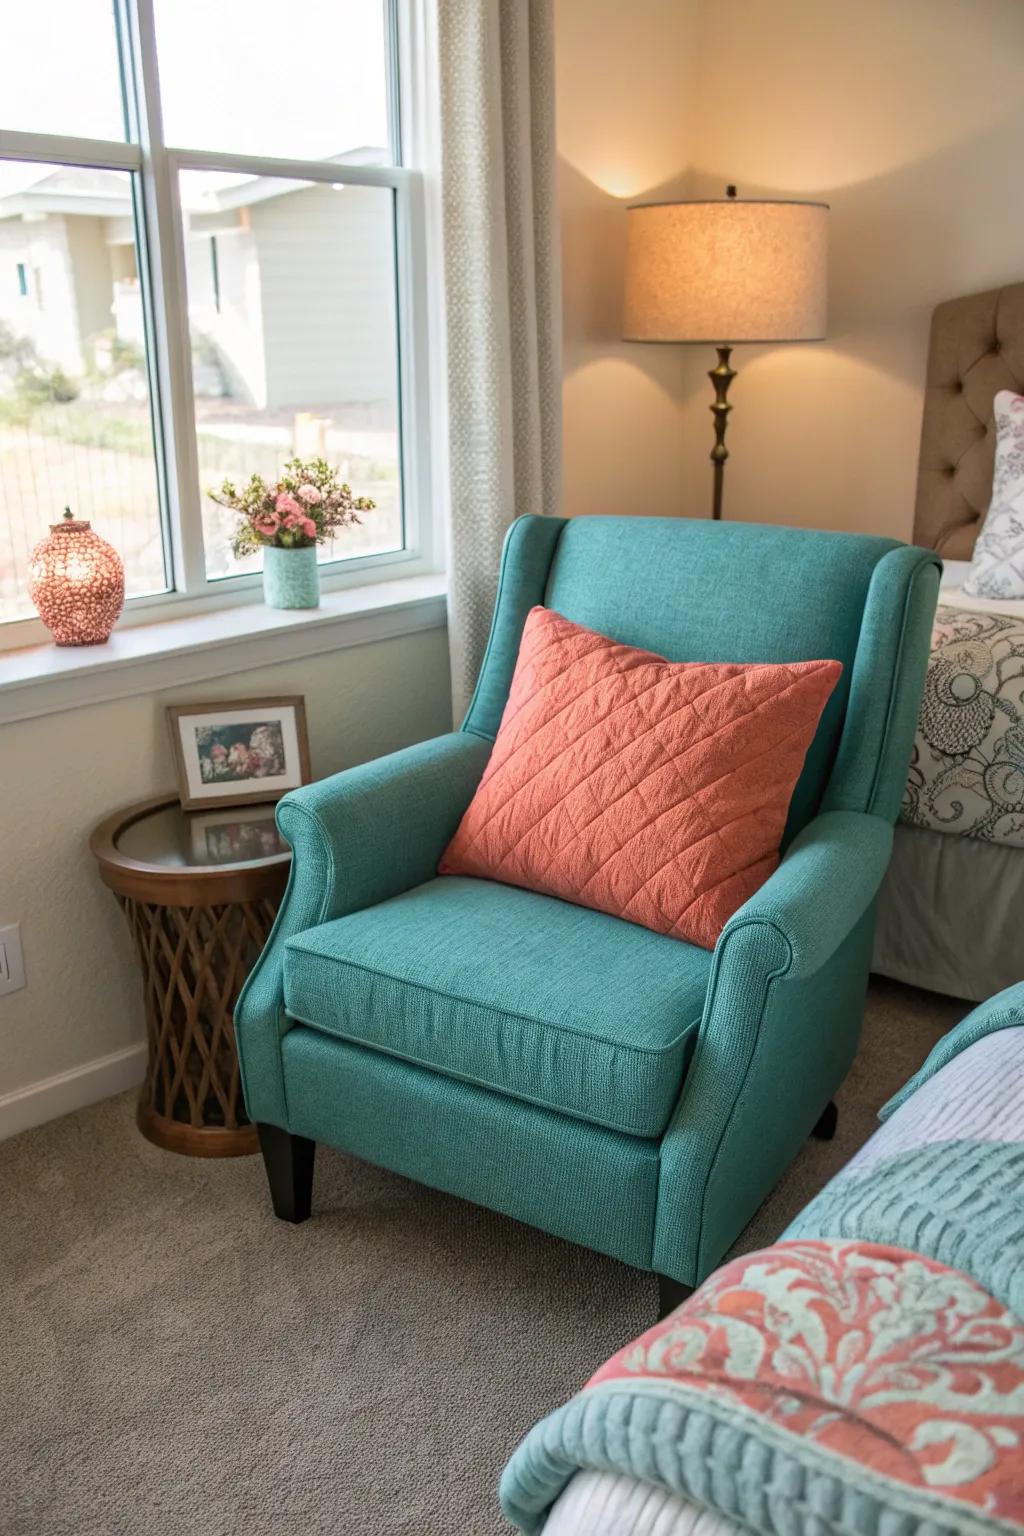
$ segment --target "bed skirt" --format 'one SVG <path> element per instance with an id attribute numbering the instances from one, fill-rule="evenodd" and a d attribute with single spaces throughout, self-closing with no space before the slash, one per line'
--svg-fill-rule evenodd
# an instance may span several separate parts
<path id="1" fill-rule="evenodd" d="M 895 830 L 893 856 L 880 894 L 872 969 L 883 976 L 976 1003 L 1024 978 L 1024 939 L 1020 917 L 1024 909 L 1024 848 L 938 833 L 929 829 L 899 825 Z"/>

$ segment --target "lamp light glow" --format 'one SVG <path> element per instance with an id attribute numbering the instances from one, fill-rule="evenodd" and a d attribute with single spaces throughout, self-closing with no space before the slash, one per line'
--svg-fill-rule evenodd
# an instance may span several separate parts
<path id="1" fill-rule="evenodd" d="M 721 515 L 724 465 L 728 455 L 724 440 L 730 406 L 725 398 L 735 374 L 729 363 L 734 344 L 824 341 L 826 324 L 828 205 L 818 202 L 737 198 L 731 186 L 725 199 L 641 204 L 628 208 L 623 338 L 630 341 L 665 343 L 711 343 L 718 349 L 718 364 L 709 374 L 716 391 L 711 409 L 715 420 L 713 518 Z"/>

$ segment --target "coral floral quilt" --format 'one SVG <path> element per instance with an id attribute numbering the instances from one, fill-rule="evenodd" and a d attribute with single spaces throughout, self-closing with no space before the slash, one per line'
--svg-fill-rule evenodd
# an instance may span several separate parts
<path id="1" fill-rule="evenodd" d="M 506 1514 L 526 1532 L 541 1530 L 547 1510 L 569 1478 L 582 1467 L 634 1476 L 730 1519 L 738 1530 L 777 1536 L 975 1536 L 1024 1530 L 1024 1028 L 994 1028 L 982 1038 L 964 1035 L 965 1048 L 922 1085 L 771 1248 L 732 1260 L 708 1279 L 680 1309 L 607 1361 L 578 1396 L 534 1428 L 507 1467 L 501 1492 Z"/>

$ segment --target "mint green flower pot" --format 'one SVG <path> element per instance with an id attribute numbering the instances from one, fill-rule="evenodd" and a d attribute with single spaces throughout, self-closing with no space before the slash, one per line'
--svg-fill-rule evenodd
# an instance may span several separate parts
<path id="1" fill-rule="evenodd" d="M 265 605 L 279 609 L 305 609 L 318 607 L 320 599 L 316 546 L 290 549 L 267 545 L 263 551 L 263 587 Z"/>

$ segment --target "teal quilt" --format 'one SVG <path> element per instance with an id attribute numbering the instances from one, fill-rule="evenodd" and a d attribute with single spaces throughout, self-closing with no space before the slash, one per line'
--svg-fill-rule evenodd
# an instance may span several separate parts
<path id="1" fill-rule="evenodd" d="M 507 1466 L 500 1493 L 506 1516 L 524 1532 L 541 1531 L 552 1502 L 581 1467 L 630 1475 L 767 1536 L 974 1536 L 1024 1532 L 1024 1029 L 1006 1021 L 984 1030 L 969 1019 L 943 1043 L 941 1064 L 922 1071 L 916 1091 L 770 1248 L 726 1263 L 677 1311 L 607 1362 L 578 1395 L 532 1430 Z"/>

